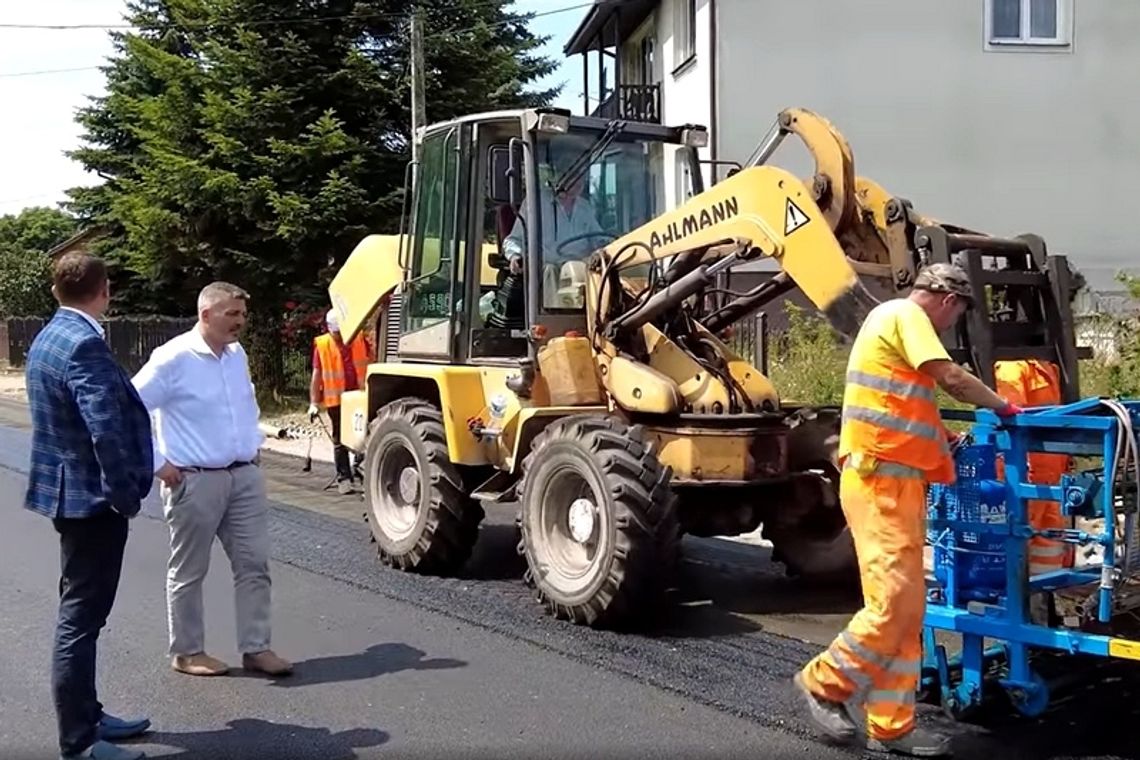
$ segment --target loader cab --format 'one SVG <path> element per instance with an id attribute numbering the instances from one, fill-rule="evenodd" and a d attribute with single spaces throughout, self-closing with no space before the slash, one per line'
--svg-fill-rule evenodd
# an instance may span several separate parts
<path id="1" fill-rule="evenodd" d="M 586 262 L 595 250 L 668 210 L 676 164 L 688 161 L 695 186 L 683 188 L 684 193 L 700 192 L 700 169 L 693 136 L 701 130 L 575 116 L 557 110 L 524 110 L 478 115 L 430 127 L 423 133 L 421 160 L 414 173 L 409 245 L 402 255 L 406 274 L 401 301 L 399 356 L 405 360 L 482 364 L 513 363 L 529 353 L 532 328 L 551 337 L 586 328 L 585 293 Z M 522 267 L 510 265 L 517 255 Z"/>

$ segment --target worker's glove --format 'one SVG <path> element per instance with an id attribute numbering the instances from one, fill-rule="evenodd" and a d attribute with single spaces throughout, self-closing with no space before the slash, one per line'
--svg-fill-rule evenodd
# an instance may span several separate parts
<path id="1" fill-rule="evenodd" d="M 319 415 L 319 408 L 317 404 L 310 404 L 308 410 L 308 415 L 311 422 L 316 420 Z"/>
<path id="2" fill-rule="evenodd" d="M 1024 409 L 1012 402 L 1008 402 L 1001 408 L 996 410 L 996 415 L 1004 417 L 1013 416 L 1024 412 Z"/>
<path id="3" fill-rule="evenodd" d="M 968 434 L 961 434 L 951 431 L 947 431 L 947 437 L 951 455 L 956 456 L 959 451 L 972 443 L 972 437 Z"/>

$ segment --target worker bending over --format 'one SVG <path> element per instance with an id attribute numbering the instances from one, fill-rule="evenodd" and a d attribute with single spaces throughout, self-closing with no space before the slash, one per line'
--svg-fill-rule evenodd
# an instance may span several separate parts
<path id="1" fill-rule="evenodd" d="M 354 467 L 350 466 L 348 451 L 341 442 L 340 398 L 344 392 L 359 389 L 361 380 L 365 377 L 370 351 L 362 333 L 358 335 L 347 345 L 341 339 L 338 319 L 335 310 L 330 309 L 326 316 L 327 333 L 315 338 L 312 358 L 313 370 L 310 387 L 310 406 L 308 411 L 310 420 L 316 420 L 322 405 L 330 417 L 339 494 L 350 494 L 353 489 Z"/>
<path id="2" fill-rule="evenodd" d="M 943 425 L 935 394 L 937 385 L 960 401 L 1011 415 L 1021 411 L 951 360 L 938 334 L 953 327 L 974 301 L 967 276 L 960 267 L 940 263 L 921 270 L 908 297 L 886 301 L 870 311 L 853 344 L 847 369 L 838 457 L 842 468 L 840 498 L 855 543 L 865 603 L 829 647 L 795 676 L 794 682 L 819 730 L 836 741 L 851 741 L 863 730 L 868 749 L 914 756 L 943 756 L 949 754 L 949 740 L 916 727 L 915 698 L 920 672 L 921 635 L 925 604 L 923 554 L 925 541 L 926 483 L 953 483 L 955 472 L 949 445 L 951 435 Z"/>
<path id="3" fill-rule="evenodd" d="M 1035 406 L 1057 405 L 1061 403 L 1061 390 L 1058 367 L 1053 363 L 1036 360 L 996 361 L 995 372 L 997 391 L 1012 402 L 1028 407 Z M 1034 536 L 1028 544 L 1029 573 L 1034 575 L 1057 571 L 1072 566 L 1073 558 L 1072 553 L 1064 542 Z M 1058 485 L 1063 474 L 1070 468 L 1071 459 L 1068 455 L 1034 452 L 1027 455 L 1028 483 Z M 1035 530 L 1063 529 L 1068 527 L 1058 502 L 1046 500 L 1028 500 L 1027 505 L 1029 522 Z M 999 460 L 998 479 L 1004 479 L 1004 463 Z"/>

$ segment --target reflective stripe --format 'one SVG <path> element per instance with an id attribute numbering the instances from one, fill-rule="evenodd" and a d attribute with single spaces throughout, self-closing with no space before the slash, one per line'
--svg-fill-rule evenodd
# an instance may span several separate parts
<path id="1" fill-rule="evenodd" d="M 849 631 L 844 630 L 840 634 L 840 639 L 855 655 L 869 664 L 874 665 L 893 675 L 902 676 L 917 676 L 920 672 L 920 663 L 918 659 L 906 660 L 878 654 L 864 646 L 854 639 Z"/>
<path id="2" fill-rule="evenodd" d="M 876 689 L 869 692 L 866 701 L 869 704 L 880 703 L 885 702 L 886 703 L 899 704 L 908 707 L 914 706 L 916 700 L 914 690 Z"/>
<path id="3" fill-rule="evenodd" d="M 862 422 L 921 437 L 940 443 L 944 447 L 948 448 L 943 433 L 930 424 L 898 417 L 885 412 L 858 406 L 845 406 L 842 413 L 843 423 L 852 420 Z"/>
<path id="4" fill-rule="evenodd" d="M 858 699 L 853 701 L 862 701 L 862 695 L 869 691 L 872 684 L 871 677 L 860 669 L 856 663 L 851 660 L 847 653 L 837 647 L 834 641 L 827 651 L 840 672 L 850 680 L 855 687 L 854 694 Z"/>
<path id="5" fill-rule="evenodd" d="M 924 474 L 921 469 L 895 462 L 883 461 L 877 461 L 871 474 L 907 479 L 923 479 Z M 857 458 L 859 454 L 853 454 L 846 459 L 844 463 L 845 469 L 858 470 Z"/>
<path id="6" fill-rule="evenodd" d="M 1050 545 L 1032 545 L 1029 551 L 1030 557 L 1047 558 L 1052 557 L 1059 558 L 1064 556 L 1066 552 L 1066 548 L 1064 544 L 1058 543 Z"/>
<path id="7" fill-rule="evenodd" d="M 935 401 L 935 393 L 932 388 L 920 384 L 876 376 L 868 373 L 856 370 L 847 371 L 846 379 L 848 383 L 861 385 L 876 390 L 903 396 L 917 398 L 931 402 Z"/>

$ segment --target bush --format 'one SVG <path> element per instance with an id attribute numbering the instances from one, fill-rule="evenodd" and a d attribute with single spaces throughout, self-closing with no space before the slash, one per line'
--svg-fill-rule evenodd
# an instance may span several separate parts
<path id="1" fill-rule="evenodd" d="M 838 405 L 842 403 L 848 349 L 831 326 L 821 315 L 788 302 L 786 306 L 788 329 L 774 340 L 770 358 L 770 377 L 784 403 L 818 406 L 827 405 Z"/>
<path id="2" fill-rule="evenodd" d="M 841 405 L 849 349 L 821 315 L 789 303 L 787 307 L 789 322 L 787 330 L 773 339 L 770 363 L 770 377 L 784 403 L 810 405 Z M 1082 361 L 1080 365 L 1081 396 L 1140 397 L 1140 318 L 1116 320 L 1114 327 L 1119 356 L 1114 361 L 1103 357 Z M 971 405 L 956 401 L 939 388 L 937 392 L 938 403 L 942 409 L 971 409 Z M 1127 282 L 1134 295 L 1140 299 L 1140 284 L 1134 279 Z"/>

